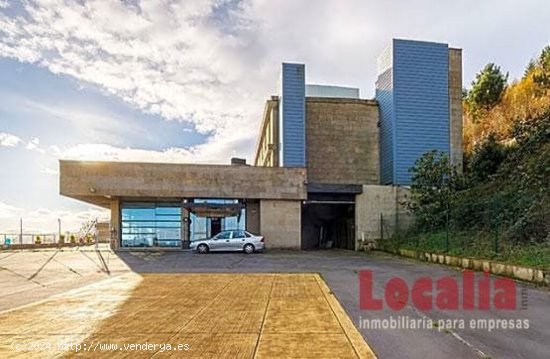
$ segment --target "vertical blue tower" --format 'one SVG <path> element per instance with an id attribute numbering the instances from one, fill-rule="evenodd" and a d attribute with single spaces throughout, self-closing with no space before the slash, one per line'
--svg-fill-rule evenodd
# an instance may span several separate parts
<path id="1" fill-rule="evenodd" d="M 391 44 L 378 59 L 378 78 L 376 84 L 376 98 L 379 102 L 380 114 L 380 172 L 381 184 L 409 185 L 411 181 L 410 169 L 418 158 L 428 151 L 435 150 L 450 153 L 449 126 L 449 49 L 447 44 L 394 39 Z"/>
<path id="2" fill-rule="evenodd" d="M 282 63 L 281 86 L 281 91 L 279 117 L 280 139 L 279 151 L 280 165 L 287 167 L 305 167 L 306 163 L 305 112 L 305 64 Z"/>

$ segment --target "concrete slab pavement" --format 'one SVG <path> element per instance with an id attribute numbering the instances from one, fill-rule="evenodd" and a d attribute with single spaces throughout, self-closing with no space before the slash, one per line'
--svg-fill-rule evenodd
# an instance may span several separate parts
<path id="1" fill-rule="evenodd" d="M 374 354 L 354 326 L 328 288 L 317 274 L 233 274 L 225 273 L 209 274 L 141 274 L 129 273 L 108 280 L 57 295 L 38 304 L 0 314 L 0 357 L 10 357 L 20 355 L 35 357 L 81 356 L 92 357 L 181 357 L 200 358 L 207 357 L 274 358 L 289 357 L 312 358 L 326 357 L 337 358 L 375 358 Z M 303 305 L 302 311 L 290 304 L 297 301 Z"/>

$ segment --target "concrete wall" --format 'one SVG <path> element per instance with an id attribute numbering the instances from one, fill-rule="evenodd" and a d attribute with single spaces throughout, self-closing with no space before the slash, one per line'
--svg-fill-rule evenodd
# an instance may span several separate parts
<path id="1" fill-rule="evenodd" d="M 387 238 L 395 233 L 396 229 L 405 230 L 411 221 L 411 216 L 406 210 L 404 203 L 410 194 L 410 190 L 404 187 L 394 186 L 368 185 L 363 186 L 363 193 L 356 196 L 356 236 L 357 240 L 375 241 L 382 238 Z"/>
<path id="2" fill-rule="evenodd" d="M 449 101 L 450 123 L 449 129 L 450 131 L 450 160 L 452 165 L 456 166 L 459 172 L 462 172 L 463 163 L 462 134 L 463 121 L 462 117 L 463 113 L 462 106 L 462 49 L 449 48 Z"/>
<path id="3" fill-rule="evenodd" d="M 294 249 L 300 249 L 301 245 L 301 201 L 264 200 L 260 200 L 260 234 L 264 236 L 267 248 L 271 249 L 275 248 Z"/>
<path id="4" fill-rule="evenodd" d="M 189 198 L 244 198 L 267 199 L 306 199 L 305 181 L 306 177 L 306 168 L 291 168 L 269 167 L 209 165 L 147 163 L 60 161 L 60 194 L 93 203 L 102 204 L 110 198 L 120 197 L 148 199 L 170 198 L 174 199 Z"/>
<path id="5" fill-rule="evenodd" d="M 379 168 L 378 121 L 379 117 L 377 102 L 369 100 L 324 98 L 306 98 L 306 130 L 308 183 L 354 184 L 379 184 Z"/>

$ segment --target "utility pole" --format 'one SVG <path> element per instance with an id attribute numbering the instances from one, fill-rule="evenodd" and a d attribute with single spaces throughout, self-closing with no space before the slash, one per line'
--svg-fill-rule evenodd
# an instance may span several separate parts
<path id="1" fill-rule="evenodd" d="M 21 216 L 20 221 L 20 231 L 19 240 L 20 246 L 22 246 L 23 232 L 23 220 Z"/>
<path id="2" fill-rule="evenodd" d="M 58 239 L 62 238 L 61 237 L 61 220 L 62 219 L 58 218 Z"/>

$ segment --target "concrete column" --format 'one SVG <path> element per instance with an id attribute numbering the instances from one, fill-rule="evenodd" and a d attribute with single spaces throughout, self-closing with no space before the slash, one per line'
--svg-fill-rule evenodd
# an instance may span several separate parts
<path id="1" fill-rule="evenodd" d="M 463 115 L 462 106 L 462 49 L 449 48 L 449 106 L 450 122 L 449 126 L 450 132 L 450 161 L 452 165 L 456 166 L 459 172 L 462 173 L 463 160 L 462 137 L 462 130 L 463 124 L 462 113 Z"/>
<path id="2" fill-rule="evenodd" d="M 190 241 L 190 215 L 189 217 L 190 212 L 185 208 L 183 207 L 183 203 L 182 201 L 182 206 L 181 213 L 182 223 L 181 234 L 184 247 L 184 249 L 187 249 Z"/>
<path id="3" fill-rule="evenodd" d="M 120 201 L 117 199 L 112 199 L 110 209 L 111 209 L 110 232 L 110 243 L 111 249 L 116 250 L 120 249 L 121 235 L 121 229 L 120 206 Z"/>
<path id="4" fill-rule="evenodd" d="M 279 167 L 279 145 L 280 141 L 279 128 L 279 103 L 278 98 L 274 105 L 272 108 L 270 126 L 271 126 L 272 136 L 271 143 L 273 147 L 271 151 L 273 158 L 271 166 L 275 167 Z"/>

